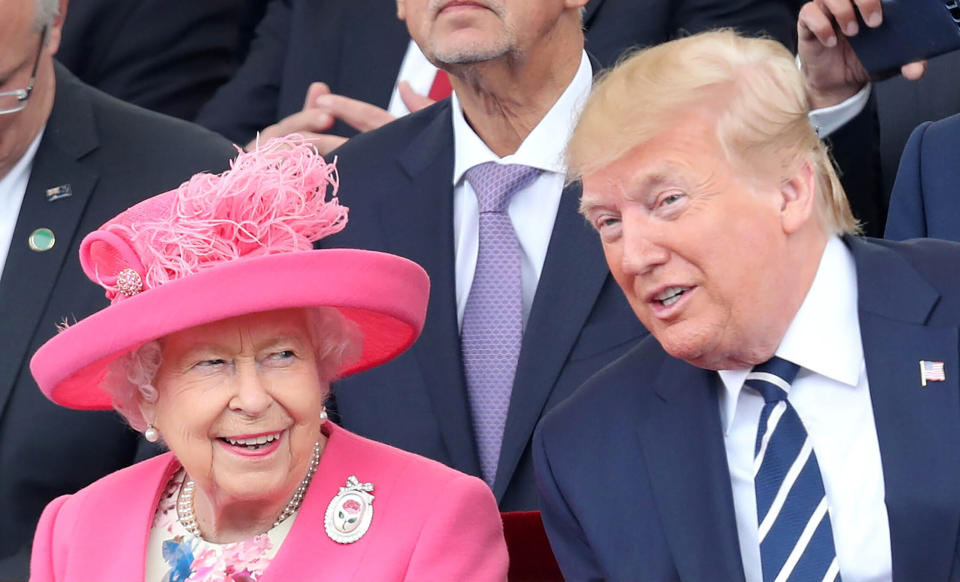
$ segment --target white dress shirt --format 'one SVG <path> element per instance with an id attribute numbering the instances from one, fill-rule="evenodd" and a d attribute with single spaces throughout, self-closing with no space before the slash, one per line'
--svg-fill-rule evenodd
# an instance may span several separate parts
<path id="1" fill-rule="evenodd" d="M 25 192 L 28 184 L 34 158 L 43 134 L 42 129 L 30 145 L 24 154 L 6 175 L 0 178 L 0 280 L 2 280 L 6 259 L 8 255 Z M 22 241 L 24 245 L 27 241 Z"/>
<path id="2" fill-rule="evenodd" d="M 400 96 L 398 85 L 401 81 L 407 81 L 416 93 L 427 96 L 432 86 L 438 68 L 428 61 L 416 43 L 411 40 L 408 44 L 388 106 L 388 111 L 397 118 L 410 113 Z"/>
<path id="3" fill-rule="evenodd" d="M 537 178 L 513 196 L 508 207 L 508 213 L 517 235 L 522 252 L 523 322 L 527 321 L 548 248 L 565 181 L 564 152 L 574 125 L 592 85 L 592 67 L 584 51 L 574 78 L 542 120 L 528 135 L 514 154 L 500 158 L 480 139 L 467 122 L 455 94 L 452 98 L 455 161 L 453 174 L 454 198 L 455 281 L 458 322 L 462 324 L 463 313 L 472 283 L 478 254 L 479 240 L 479 214 L 476 196 L 463 174 L 472 167 L 487 162 L 524 165 L 544 170 Z"/>
<path id="4" fill-rule="evenodd" d="M 832 237 L 825 248 L 814 282 L 775 354 L 802 367 L 790 390 L 789 399 L 808 432 L 822 473 L 841 576 L 844 582 L 856 582 L 890 580 L 892 573 L 890 537 L 880 454 L 862 348 L 858 318 L 856 267 L 850 252 L 838 237 Z M 756 391 L 742 388 L 748 370 L 719 371 L 725 389 L 720 396 L 720 412 L 731 479 L 741 555 L 747 582 L 762 581 L 753 468 L 753 453 L 759 419 L 764 400 Z"/>
<path id="5" fill-rule="evenodd" d="M 819 137 L 824 138 L 835 132 L 862 112 L 868 103 L 871 91 L 871 84 L 867 83 L 859 92 L 842 102 L 832 106 L 812 110 L 809 114 L 809 120 L 816 130 Z"/>

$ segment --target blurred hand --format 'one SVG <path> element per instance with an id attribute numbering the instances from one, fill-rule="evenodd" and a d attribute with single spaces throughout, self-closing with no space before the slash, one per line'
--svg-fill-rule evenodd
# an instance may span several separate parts
<path id="1" fill-rule="evenodd" d="M 856 94 L 871 78 L 854 52 L 847 39 L 859 33 L 860 25 L 857 19 L 858 11 L 868 27 L 875 28 L 882 24 L 883 18 L 880 0 L 814 0 L 801 7 L 798 23 L 798 50 L 812 109 L 835 105 Z M 901 69 L 901 74 L 911 80 L 919 79 L 925 73 L 926 61 L 905 64 Z"/>
<path id="2" fill-rule="evenodd" d="M 344 143 L 348 138 L 326 133 L 338 119 L 362 132 L 376 129 L 394 120 L 395 116 L 380 107 L 361 101 L 332 93 L 326 83 L 314 82 L 308 89 L 303 109 L 264 129 L 258 138 L 262 141 L 275 137 L 298 133 L 314 144 L 322 155 L 326 155 Z M 408 83 L 401 82 L 399 88 L 401 99 L 410 111 L 415 111 L 432 104 L 433 100 L 414 92 Z M 257 143 L 255 139 L 245 146 L 247 150 L 253 149 Z"/>

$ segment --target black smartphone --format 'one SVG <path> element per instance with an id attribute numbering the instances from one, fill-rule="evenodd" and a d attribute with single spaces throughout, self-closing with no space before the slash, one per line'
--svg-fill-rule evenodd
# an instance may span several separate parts
<path id="1" fill-rule="evenodd" d="M 883 24 L 874 30 L 861 21 L 859 35 L 847 38 L 866 70 L 877 76 L 895 72 L 904 64 L 960 49 L 960 0 L 882 0 Z"/>

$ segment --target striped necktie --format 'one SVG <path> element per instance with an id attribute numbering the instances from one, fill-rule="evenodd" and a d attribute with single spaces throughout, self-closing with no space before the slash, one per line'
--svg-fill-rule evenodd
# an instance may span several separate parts
<path id="1" fill-rule="evenodd" d="M 754 473 L 763 582 L 806 581 L 839 581 L 840 577 L 827 501 L 817 460 L 807 433 L 796 411 L 786 398 L 800 367 L 783 359 L 776 357 L 756 367 L 748 375 L 744 385 L 762 394 L 765 402 L 760 418 L 755 447 Z"/>

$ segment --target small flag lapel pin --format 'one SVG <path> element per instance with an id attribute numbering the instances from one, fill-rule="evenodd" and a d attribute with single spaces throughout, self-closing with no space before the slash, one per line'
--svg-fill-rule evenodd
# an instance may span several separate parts
<path id="1" fill-rule="evenodd" d="M 946 380 L 944 367 L 944 363 L 941 361 L 931 361 L 921 360 L 919 363 L 921 375 L 921 384 L 925 387 L 928 382 L 942 382 Z"/>
<path id="2" fill-rule="evenodd" d="M 60 199 L 72 196 L 72 189 L 70 183 L 47 189 L 45 193 L 48 202 L 53 202 Z"/>

